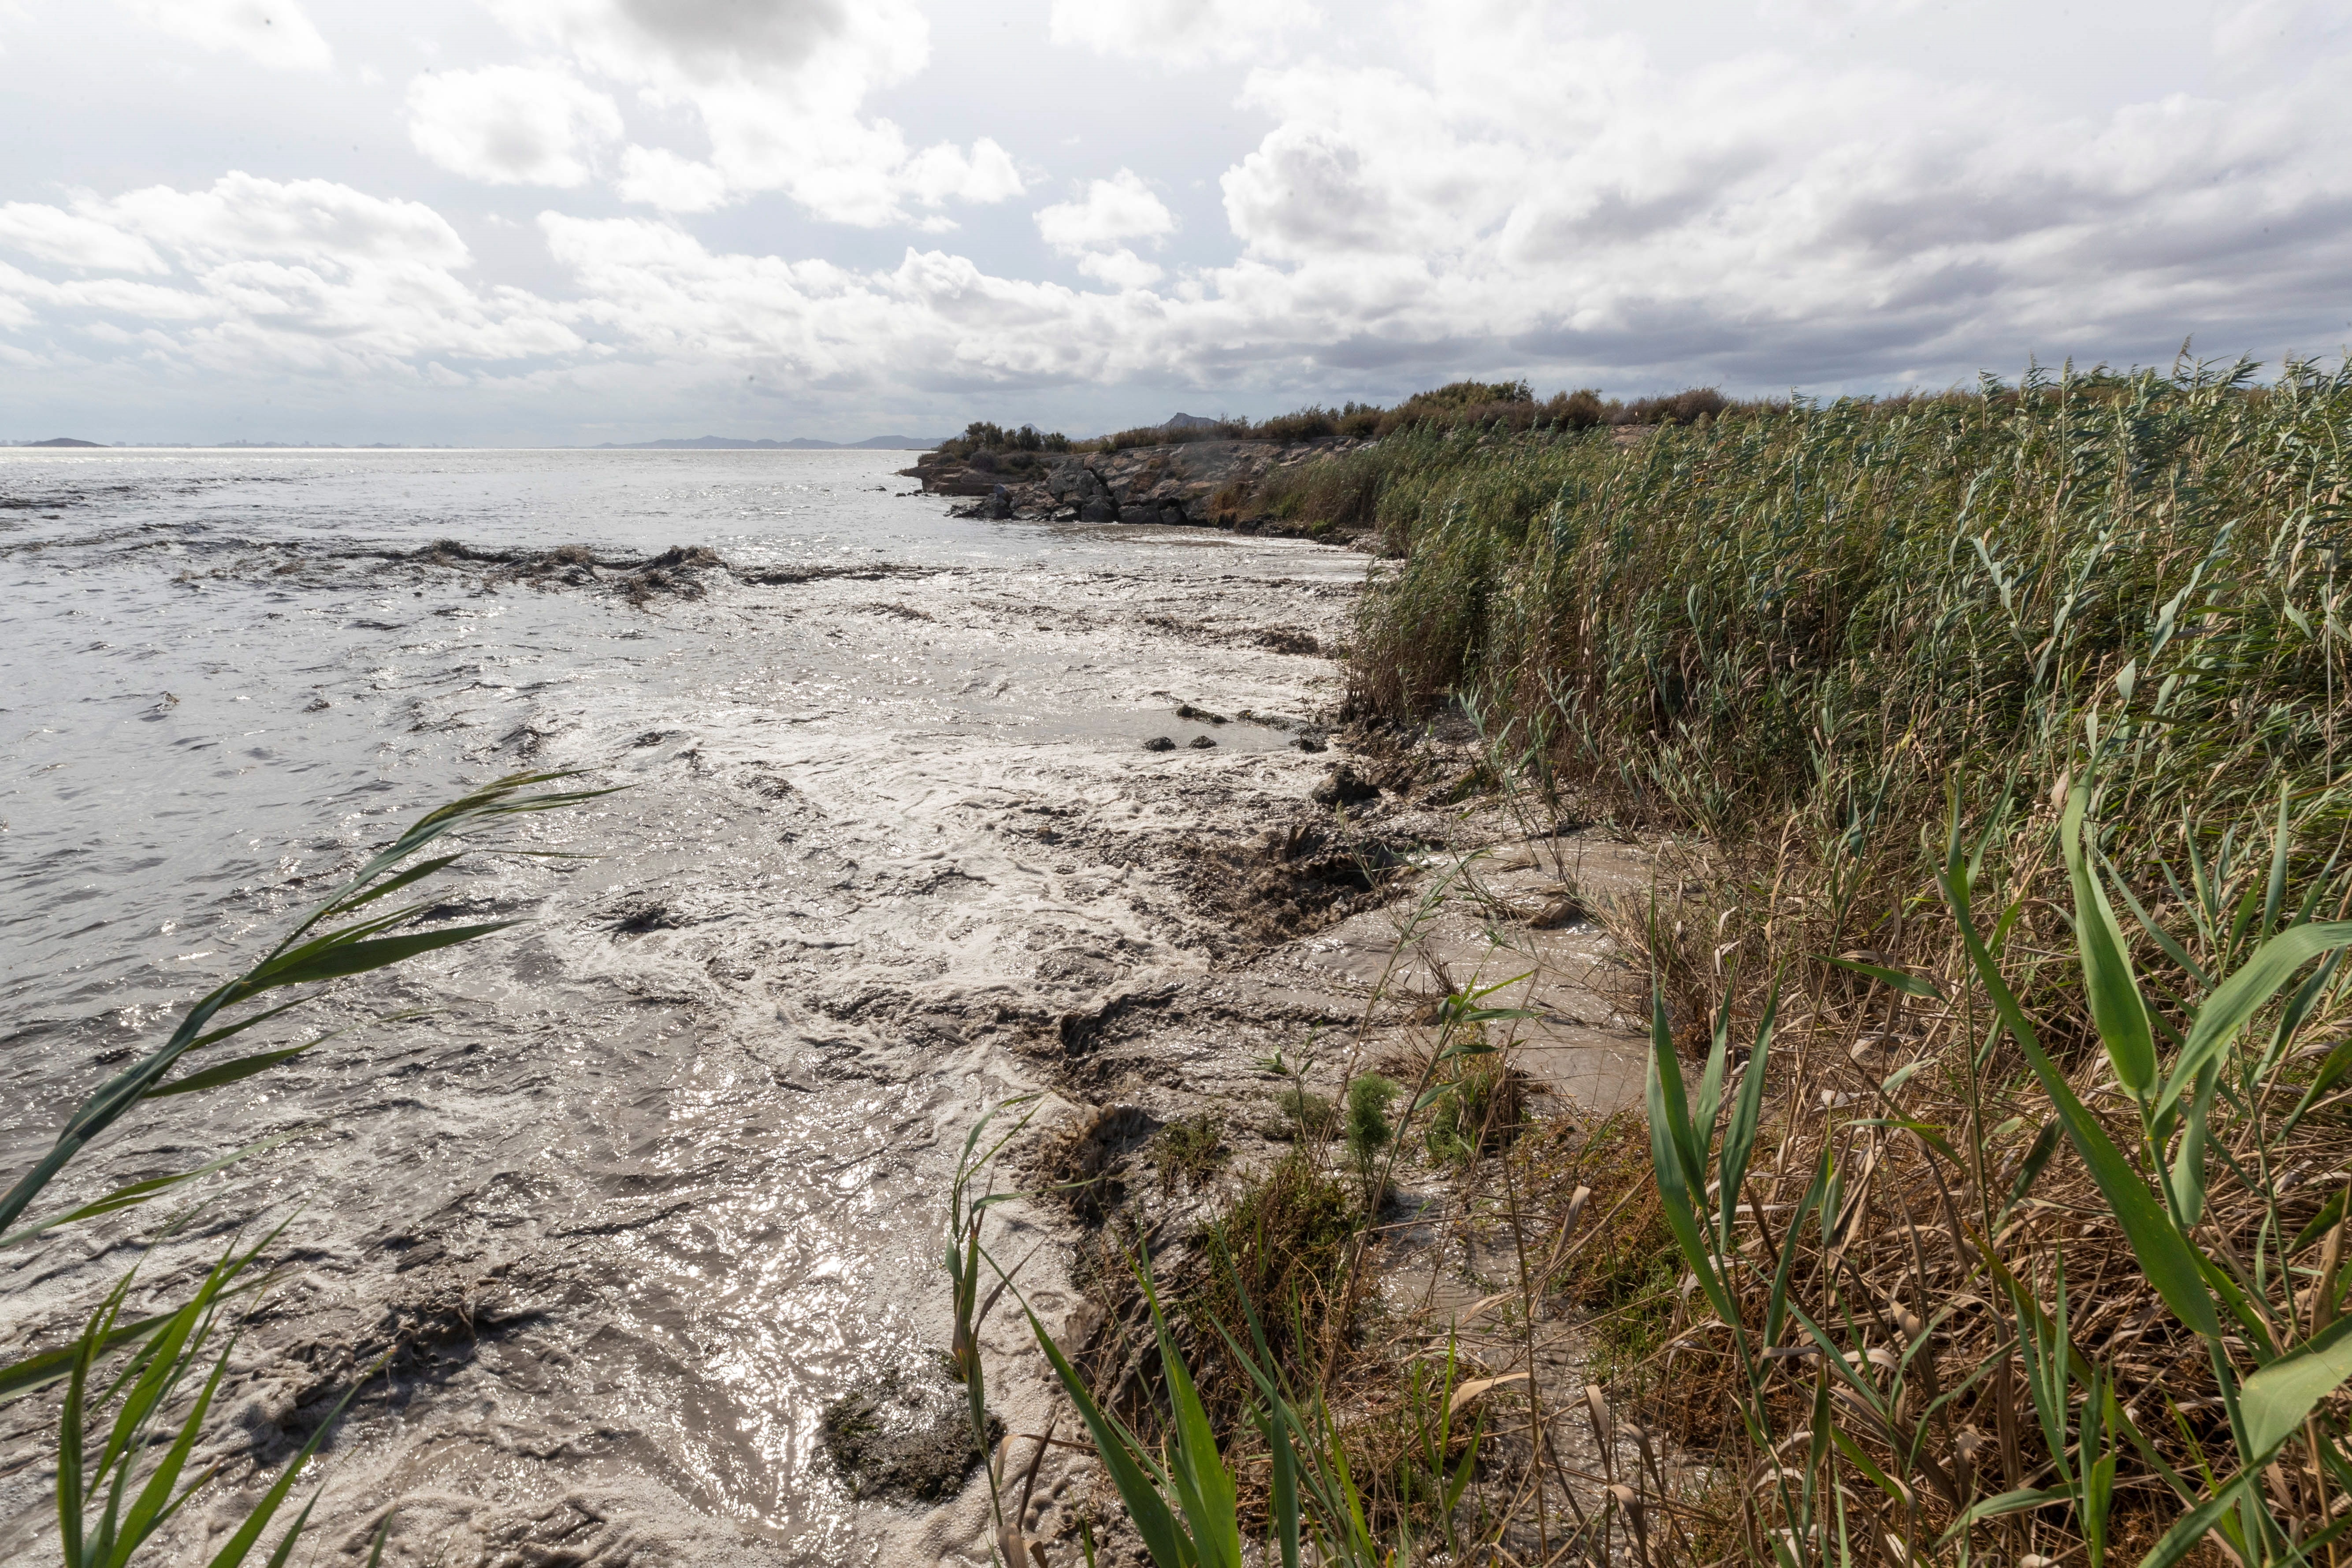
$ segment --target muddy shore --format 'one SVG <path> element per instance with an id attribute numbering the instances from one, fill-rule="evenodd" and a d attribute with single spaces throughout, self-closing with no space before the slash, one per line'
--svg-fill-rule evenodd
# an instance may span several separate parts
<path id="1" fill-rule="evenodd" d="M 707 549 L 513 552 L 474 544 L 331 556 L 243 544 L 183 569 L 168 591 L 340 606 L 357 632 L 349 668 L 270 698 L 336 719 L 388 706 L 474 776 L 523 767 L 593 767 L 627 792 L 536 830 L 534 847 L 594 852 L 593 863 L 488 860 L 463 889 L 467 908 L 536 915 L 527 931 L 348 996 L 345 1017 L 425 1005 L 434 1016 L 378 1030 L 91 1161 L 87 1184 L 148 1173 L 229 1139 L 299 1131 L 297 1142 L 214 1194 L 221 1216 L 151 1256 L 141 1278 L 157 1300 L 185 1285 L 243 1215 L 303 1201 L 289 1277 L 245 1337 L 230 1386 L 224 1496 L 173 1526 L 191 1556 L 226 1527 L 236 1490 L 298 1445 L 361 1367 L 392 1357 L 330 1447 L 320 1543 L 353 1555 L 389 1510 L 394 1563 L 986 1562 L 988 1516 L 978 1489 L 843 1472 L 840 1433 L 917 1427 L 946 1322 L 941 1214 L 956 1149 L 988 1106 L 1041 1096 L 998 1180 L 1019 1184 L 1039 1150 L 1101 1128 L 1099 1170 L 1150 1201 L 1170 1234 L 1286 1147 L 1263 1058 L 1311 1055 L 1322 1083 L 1400 1046 L 1434 988 L 1528 971 L 1528 1061 L 1561 1103 L 1604 1110 L 1639 1079 L 1636 1045 L 1610 1012 L 1606 940 L 1562 900 L 1639 873 L 1627 847 L 1577 836 L 1534 840 L 1490 807 L 1465 811 L 1470 738 L 1449 731 L 1357 742 L 1335 731 L 1338 668 L 1363 558 L 1329 548 L 1118 529 L 1080 559 L 992 562 L 877 556 L 859 568 L 759 566 Z M 9 1155 L 42 1138 L 89 1071 L 155 1026 L 144 992 L 99 1014 L 35 1019 L 17 1034 Z M 419 799 L 378 800 L 224 906 L 215 963 L 274 930 Z M 1089 1229 L 1063 1205 L 1008 1205 L 991 1239 L 1048 1326 L 1080 1343 L 1097 1326 L 1070 1269 Z M 11 1344 L 47 1342 L 128 1263 L 144 1233 L 128 1223 L 93 1227 L 12 1288 Z M 0 1418 L 0 1555 L 51 1539 L 38 1411 L 20 1403 Z M 1002 1310 L 982 1331 L 1006 1430 L 1037 1432 L 1054 1408 L 1024 1324 Z M 1058 1455 L 1041 1470 L 1032 1533 L 1063 1540 L 1092 1482 Z M 1220 1146 L 1200 1179 L 1164 1180 L 1162 1129 L 1212 1119 Z M 1395 919 L 1468 850 L 1496 846 L 1401 952 Z M 539 640 L 470 664 L 450 644 L 499 621 Z M 1442 1248 L 1397 1255 L 1395 1277 L 1465 1278 Z M 593 682 L 533 647 L 595 636 Z M 435 684 L 385 674 L 383 642 L 421 666 L 473 670 Z"/>

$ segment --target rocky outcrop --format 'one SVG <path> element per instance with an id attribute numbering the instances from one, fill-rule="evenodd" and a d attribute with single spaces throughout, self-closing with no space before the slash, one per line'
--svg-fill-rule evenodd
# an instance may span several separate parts
<path id="1" fill-rule="evenodd" d="M 1289 524 L 1276 510 L 1280 472 L 1309 460 L 1350 451 L 1365 442 L 1324 439 L 1290 444 L 1244 440 L 1209 440 L 1100 452 L 980 452 L 966 459 L 929 452 L 902 474 L 919 479 L 924 492 L 969 499 L 971 504 L 955 509 L 959 515 L 1102 522 L 1134 522 L 1213 527 L 1246 531 L 1316 531 Z"/>

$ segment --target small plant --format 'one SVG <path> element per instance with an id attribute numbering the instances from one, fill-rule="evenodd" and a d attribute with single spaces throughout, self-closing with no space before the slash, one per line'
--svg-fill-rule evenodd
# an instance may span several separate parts
<path id="1" fill-rule="evenodd" d="M 1224 1118 L 1214 1111 L 1203 1111 L 1169 1122 L 1157 1137 L 1162 1193 L 1172 1192 L 1180 1185 L 1187 1191 L 1196 1190 L 1223 1162 L 1228 1153 L 1223 1140 Z"/>
<path id="2" fill-rule="evenodd" d="M 1507 1143 L 1517 1131 L 1525 1116 L 1521 1076 L 1497 1054 L 1485 1053 L 1456 1057 L 1437 1082 L 1444 1091 L 1431 1105 L 1431 1118 L 1424 1142 L 1431 1158 L 1444 1163 L 1465 1164 Z"/>
<path id="3" fill-rule="evenodd" d="M 1347 1088 L 1345 1130 L 1347 1145 L 1359 1171 L 1369 1176 L 1379 1155 L 1391 1144 L 1395 1131 L 1387 1112 L 1402 1089 L 1394 1080 L 1377 1073 L 1366 1073 L 1352 1079 Z"/>

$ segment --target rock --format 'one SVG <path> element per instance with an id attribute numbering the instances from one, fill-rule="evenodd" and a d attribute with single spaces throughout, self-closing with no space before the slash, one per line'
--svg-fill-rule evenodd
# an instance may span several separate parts
<path id="1" fill-rule="evenodd" d="M 1189 742 L 1192 749 L 1211 749 L 1216 746 L 1217 742 L 1213 737 L 1204 734 L 1196 736 Z"/>
<path id="2" fill-rule="evenodd" d="M 1296 737 L 1291 743 L 1296 748 L 1305 752 L 1318 753 L 1327 750 L 1327 743 L 1323 736 L 1318 733 L 1310 731 L 1302 733 Z"/>
<path id="3" fill-rule="evenodd" d="M 1381 792 L 1379 786 L 1359 773 L 1349 763 L 1336 764 L 1329 775 L 1311 792 L 1310 798 L 1318 804 L 1330 806 L 1351 805 L 1376 798 Z"/>
<path id="4" fill-rule="evenodd" d="M 1565 893 L 1554 893 L 1510 902 L 1510 909 L 1528 928 L 1538 930 L 1553 930 L 1576 923 L 1585 918 L 1587 912 L 1578 900 Z"/>
<path id="5" fill-rule="evenodd" d="M 1142 750 L 1156 752 L 1174 751 L 1177 743 L 1171 738 L 1166 736 L 1156 736 L 1142 742 Z"/>
<path id="6" fill-rule="evenodd" d="M 1244 531 L 1321 536 L 1330 531 L 1323 520 L 1276 518 L 1270 514 L 1265 484 L 1276 471 L 1312 457 L 1356 450 L 1362 443 L 1325 439 L 1286 445 L 1268 440 L 1220 438 L 1117 450 L 1064 454 L 975 452 L 961 459 L 936 452 L 924 454 L 906 474 L 919 479 L 923 493 L 976 498 L 975 503 L 955 509 L 955 516 L 995 516 L 997 485 L 1004 487 L 1013 517 L 1225 528 Z"/>
<path id="7" fill-rule="evenodd" d="M 954 1496 L 985 1457 L 971 1428 L 968 1396 L 962 1385 L 930 1369 L 912 1370 L 893 1367 L 832 1404 L 820 1419 L 820 1441 L 856 1498 L 898 1497 L 935 1503 Z M 1003 1423 L 992 1415 L 988 1420 L 992 1443 L 1002 1434 Z"/>
<path id="8" fill-rule="evenodd" d="M 1214 725 L 1222 725 L 1229 721 L 1225 716 L 1198 707 L 1188 702 L 1180 704 L 1174 711 L 1177 718 L 1205 722 Z"/>
<path id="9" fill-rule="evenodd" d="M 993 488 L 989 500 L 988 515 L 992 520 L 1007 520 L 1013 515 L 1013 503 L 1010 492 L 1005 485 L 998 483 Z"/>

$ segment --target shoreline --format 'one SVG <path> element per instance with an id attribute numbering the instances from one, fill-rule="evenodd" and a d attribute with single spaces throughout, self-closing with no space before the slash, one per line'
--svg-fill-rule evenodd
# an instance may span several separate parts
<path id="1" fill-rule="evenodd" d="M 1063 533 L 960 565 L 895 549 L 856 569 L 730 568 L 710 551 L 473 545 L 326 553 L 247 518 L 202 575 L 110 547 L 105 520 L 68 496 L 29 571 L 113 571 L 122 610 L 289 626 L 310 668 L 293 689 L 258 689 L 268 708 L 443 746 L 461 775 L 593 763 L 637 787 L 555 827 L 593 863 L 489 862 L 467 896 L 534 923 L 406 980 L 358 985 L 341 1005 L 354 1019 L 446 997 L 445 1011 L 304 1058 L 254 1105 L 259 1131 L 321 1124 L 289 1153 L 223 1177 L 226 1210 L 276 1201 L 286 1158 L 306 1162 L 305 1269 L 253 1334 L 226 1396 L 247 1415 L 227 1458 L 280 1456 L 378 1353 L 398 1351 L 389 1382 L 369 1385 L 331 1443 L 324 1529 L 361 1530 L 397 1504 L 390 1563 L 449 1550 L 640 1549 L 784 1563 L 982 1552 L 969 1494 L 942 1511 L 852 1502 L 814 1446 L 823 1411 L 860 1379 L 946 1342 L 934 1242 L 953 1142 L 982 1106 L 1034 1085 L 1057 1052 L 1081 1072 L 1114 1060 L 1160 994 L 1206 997 L 1240 905 L 1218 892 L 1266 868 L 1321 900 L 1315 866 L 1268 858 L 1265 825 L 1299 813 L 1332 763 L 1246 713 L 1313 724 L 1332 702 L 1330 667 L 1300 645 L 1336 646 L 1359 590 L 1340 557 L 1239 543 L 1213 559 Z M 257 883 L 238 929 L 270 930 L 338 860 L 323 850 Z M 102 1261 L 56 1275 L 25 1308 L 17 1331 L 72 1321 L 109 1276 Z M 133 1017 L 57 1018 L 56 1092 L 78 1091 L 89 1047 Z M 259 611 L 278 602 L 348 617 L 350 653 Z M 54 1510 L 26 1496 L 0 1525 L 9 1552 L 54 1536 Z M 197 685 L 157 723 L 198 728 L 245 719 Z M 168 1292 L 202 1261 L 202 1247 L 171 1244 L 142 1272 L 144 1288 Z M 95 1155 L 87 1180 L 141 1171 L 147 1139 Z M 1079 1300 L 1039 1271 L 1031 1298 L 1057 1320 Z M 1042 1385 L 1004 1404 L 1015 1426 L 1041 1408 Z M 198 1122 L 179 1136 L 224 1142 L 254 1135 Z M 123 1219 L 89 1233 L 120 1246 L 147 1233 Z M 47 1137 L 46 1089 L 18 1137 Z M 430 684 L 386 671 L 416 661 L 445 675 Z M 1064 1019 L 1098 1047 L 1066 1058 Z M 344 855 L 382 829 L 351 822 Z M 1150 752 L 1161 734 L 1215 741 Z M 169 956 L 218 946 L 175 936 Z M 221 1508 L 252 1485 L 232 1472 Z"/>

